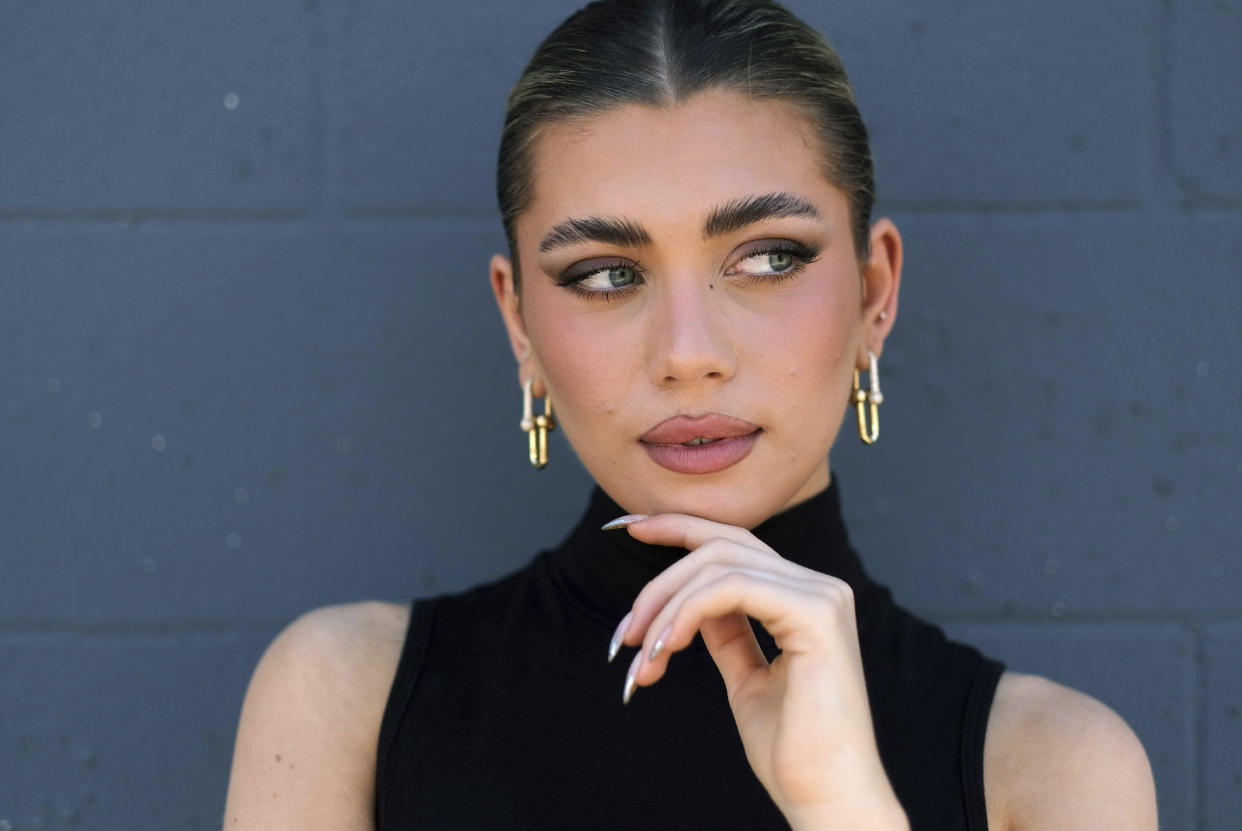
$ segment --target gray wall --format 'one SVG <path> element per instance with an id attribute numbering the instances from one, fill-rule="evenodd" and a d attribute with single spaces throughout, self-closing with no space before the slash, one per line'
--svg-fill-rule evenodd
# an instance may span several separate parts
<path id="1" fill-rule="evenodd" d="M 559 436 L 547 472 L 527 468 L 513 365 L 486 284 L 486 257 L 503 244 L 490 187 L 503 98 L 537 41 L 574 1 L 438 3 L 352 0 L 8 2 L 0 32 L 0 828 L 206 829 L 218 825 L 238 708 L 252 664 L 282 623 L 314 605 L 372 597 L 402 600 L 495 577 L 556 540 L 583 504 L 587 480 Z M 834 458 L 857 547 L 902 601 L 1011 663 L 1082 688 L 1115 706 L 1142 735 L 1156 770 L 1164 829 L 1236 829 L 1242 812 L 1242 289 L 1242 2 L 1141 1 L 942 2 L 790 3 L 839 45 L 874 133 L 883 211 L 897 219 L 909 246 L 900 321 L 884 355 L 883 440 L 863 449 L 847 430 Z"/>

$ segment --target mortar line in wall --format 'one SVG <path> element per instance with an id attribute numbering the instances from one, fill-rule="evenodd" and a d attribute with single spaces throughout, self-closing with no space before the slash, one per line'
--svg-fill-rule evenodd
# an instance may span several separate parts
<path id="1" fill-rule="evenodd" d="M 1233 609 L 1215 611 L 1209 610 L 1191 610 L 1156 612 L 1137 610 L 1109 611 L 1068 611 L 1055 617 L 1048 611 L 1028 610 L 1015 612 L 983 611 L 976 613 L 951 612 L 932 609 L 916 609 L 915 613 L 943 625 L 994 624 L 1043 624 L 1060 625 L 1064 624 L 1147 623 L 1181 625 L 1191 628 L 1198 625 L 1242 623 L 1242 613 Z"/>
<path id="2" fill-rule="evenodd" d="M 358 205 L 347 207 L 343 212 L 345 217 L 352 220 L 398 219 L 486 219 L 495 221 L 499 228 L 500 220 L 498 209 L 491 206 L 485 208 L 449 207 L 430 205 L 402 204 L 390 205 Z"/>
<path id="3" fill-rule="evenodd" d="M 372 228 L 396 228 L 443 223 L 476 226 L 481 230 L 493 230 L 499 235 L 501 226 L 498 216 L 488 213 L 463 213 L 452 214 L 429 214 L 418 216 L 345 218 L 340 216 L 320 217 L 305 215 L 242 217 L 235 215 L 141 215 L 116 213 L 98 214 L 88 218 L 81 216 L 31 216 L 13 217 L 0 214 L 0 234 L 19 232 L 55 233 L 70 230 L 98 232 L 132 232 L 149 229 L 167 229 L 234 230 L 240 232 L 261 232 L 275 230 L 293 233 L 330 233 Z"/>
<path id="4" fill-rule="evenodd" d="M 1068 213 L 1098 213 L 1102 214 L 1137 213 L 1143 209 L 1142 199 L 1092 200 L 1023 200 L 1017 201 L 927 200 L 887 199 L 878 207 L 884 212 L 894 212 L 959 215 L 970 217 L 985 215 L 1032 215 L 1041 216 Z M 490 206 L 485 209 L 478 209 L 420 204 L 389 203 L 385 204 L 358 204 L 345 207 L 343 212 L 346 217 L 363 219 L 376 218 L 421 218 L 429 216 L 476 217 L 498 217 L 496 209 Z"/>
<path id="5" fill-rule="evenodd" d="M 0 210 L 0 226 L 7 224 L 52 223 L 79 223 L 131 227 L 141 223 L 162 222 L 182 223 L 205 222 L 267 222 L 278 223 L 315 221 L 331 223 L 335 221 L 429 219 L 495 221 L 499 228 L 499 216 L 494 208 L 472 209 L 408 206 L 351 209 L 341 212 L 330 211 L 278 210 L 180 210 L 111 208 L 78 211 Z"/>
<path id="6" fill-rule="evenodd" d="M 0 638 L 11 635 L 66 634 L 90 636 L 220 634 L 264 631 L 283 628 L 288 625 L 291 619 L 278 619 L 266 620 L 257 619 L 232 621 L 180 621 L 148 622 L 126 621 L 98 622 L 48 621 L 0 621 Z"/>
<path id="7" fill-rule="evenodd" d="M 1193 806 L 1191 820 L 1196 831 L 1206 831 L 1208 796 L 1203 773 L 1206 769 L 1207 717 L 1204 702 L 1206 682 L 1204 667 L 1206 656 L 1206 647 L 1203 635 L 1204 627 L 1196 627 L 1192 635 L 1194 639 L 1194 652 L 1191 669 L 1192 683 L 1188 704 L 1191 710 L 1192 738 L 1193 746 L 1189 758 L 1190 792 Z"/>
<path id="8" fill-rule="evenodd" d="M 316 4 L 314 23 L 314 39 L 317 58 L 315 79 L 320 131 L 318 146 L 320 169 L 319 203 L 317 213 L 322 220 L 329 221 L 340 218 L 340 201 L 341 161 L 339 149 L 339 130 L 338 83 L 340 75 L 338 41 L 327 21 L 326 2 Z"/>
<path id="9" fill-rule="evenodd" d="M 883 200 L 880 207 L 886 211 L 900 211 L 910 213 L 959 214 L 972 217 L 981 215 L 1064 214 L 1100 213 L 1113 214 L 1131 212 L 1136 213 L 1144 210 L 1144 200 L 1140 198 L 1094 199 L 1029 199 L 1007 200 L 910 199 L 893 198 Z"/>
<path id="10" fill-rule="evenodd" d="M 101 209 L 85 211 L 0 211 L 0 225 L 8 223 L 62 223 L 113 224 L 129 227 L 145 222 L 174 222 L 178 223 L 197 222 L 264 222 L 283 223 L 307 219 L 309 215 L 302 211 L 290 210 L 240 210 L 147 210 Z"/>
<path id="11" fill-rule="evenodd" d="M 1048 624 L 1149 623 L 1183 625 L 1190 629 L 1209 625 L 1242 623 L 1242 615 L 1235 611 L 1218 614 L 1196 610 L 1183 613 L 1076 613 L 1054 618 L 1046 614 L 1030 613 L 938 614 L 934 611 L 919 610 L 919 614 L 942 625 L 989 624 L 1007 625 Z M 282 628 L 290 622 L 288 618 L 229 620 L 126 621 L 0 620 L 0 634 L 58 632 L 87 634 L 164 633 L 222 632 L 238 630 L 255 630 Z"/>
<path id="12" fill-rule="evenodd" d="M 966 203 L 952 207 L 937 207 L 930 203 L 890 200 L 881 205 L 876 214 L 901 213 L 950 219 L 976 219 L 988 217 L 1000 217 L 1037 220 L 1057 219 L 1066 213 L 1110 217 L 1130 215 L 1141 216 L 1147 212 L 1141 199 L 1089 205 L 1080 202 L 1076 207 L 1051 203 L 981 203 L 973 205 Z M 432 205 L 357 205 L 344 208 L 340 215 L 345 220 L 355 222 L 374 220 L 421 220 L 430 219 L 495 221 L 499 227 L 499 213 L 494 207 L 480 208 L 445 207 Z M 1196 201 L 1193 213 L 1198 216 L 1227 216 L 1242 211 L 1242 197 L 1217 197 L 1204 195 Z"/>
<path id="13" fill-rule="evenodd" d="M 1197 217 L 1235 214 L 1242 211 L 1242 197 L 1203 193 L 1197 193 L 1187 204 L 1185 210 L 1178 212 Z"/>
<path id="14" fill-rule="evenodd" d="M 1151 34 L 1151 131 L 1150 146 L 1151 160 L 1146 183 L 1148 214 L 1159 214 L 1175 211 L 1178 191 L 1172 146 L 1172 109 L 1170 95 L 1170 87 L 1172 64 L 1172 26 L 1176 24 L 1171 4 L 1166 2 L 1155 2 L 1154 8 L 1153 30 Z"/>
<path id="15" fill-rule="evenodd" d="M 495 222 L 499 228 L 499 217 L 494 208 L 468 208 L 427 205 L 364 205 L 335 210 L 179 210 L 114 208 L 80 211 L 0 210 L 0 225 L 31 223 L 61 223 L 112 224 L 129 227 L 142 223 L 283 223 L 312 221 L 348 224 L 372 221 L 419 221 L 430 220 Z M 1125 202 L 1089 204 L 1029 203 L 960 204 L 900 201 L 895 200 L 883 204 L 882 211 L 951 219 L 976 219 L 990 216 L 1037 220 L 1055 218 L 1061 214 L 1116 216 L 1141 213 L 1139 202 Z M 1195 215 L 1228 217 L 1242 211 L 1242 198 L 1204 195 L 1197 198 L 1194 208 Z"/>
<path id="16" fill-rule="evenodd" d="M 290 622 L 287 618 L 259 619 L 229 620 L 127 621 L 0 620 L 0 635 L 20 633 L 74 633 L 87 635 L 215 633 L 244 630 L 261 630 L 284 627 Z M 1046 614 L 938 614 L 921 610 L 919 614 L 943 626 L 978 624 L 1005 625 L 1043 625 L 1125 623 L 1180 625 L 1190 629 L 1205 625 L 1242 623 L 1242 615 L 1235 612 L 1214 614 L 1197 611 L 1184 613 L 1089 613 L 1069 614 L 1054 618 Z"/>

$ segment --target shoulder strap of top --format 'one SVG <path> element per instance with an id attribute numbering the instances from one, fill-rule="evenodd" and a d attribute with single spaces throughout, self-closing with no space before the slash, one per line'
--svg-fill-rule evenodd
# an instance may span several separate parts
<path id="1" fill-rule="evenodd" d="M 375 784 L 375 818 L 377 831 L 381 828 L 382 809 L 388 790 L 387 773 L 388 763 L 402 721 L 407 711 L 413 691 L 419 679 L 425 654 L 430 640 L 435 608 L 435 599 L 423 599 L 413 602 L 403 648 L 394 680 L 382 719 L 379 738 Z"/>
<path id="2" fill-rule="evenodd" d="M 1004 668 L 1001 663 L 984 658 L 978 664 L 966 704 L 963 720 L 961 755 L 962 784 L 968 831 L 987 831 L 988 827 L 984 783 L 984 744 L 988 719 L 997 685 Z"/>

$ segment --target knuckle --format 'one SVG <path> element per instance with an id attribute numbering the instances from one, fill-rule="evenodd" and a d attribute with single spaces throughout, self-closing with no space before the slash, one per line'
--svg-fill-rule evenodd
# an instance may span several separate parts
<path id="1" fill-rule="evenodd" d="M 839 615 L 854 615 L 854 591 L 846 582 L 833 578 L 828 581 L 820 584 L 818 593 L 825 605 L 830 611 Z"/>
<path id="2" fill-rule="evenodd" d="M 847 583 L 837 578 L 829 576 L 827 580 L 822 584 L 822 591 L 835 602 L 846 603 L 852 603 L 854 598 L 854 593 L 852 587 Z"/>
<path id="3" fill-rule="evenodd" d="M 727 590 L 739 593 L 743 591 L 749 582 L 747 575 L 741 572 L 731 568 L 722 568 L 723 573 L 718 581 L 721 586 Z"/>
<path id="4" fill-rule="evenodd" d="M 732 567 L 720 562 L 709 562 L 702 569 L 704 576 L 712 580 L 718 580 L 727 577 L 729 574 L 734 573 Z"/>
<path id="5" fill-rule="evenodd" d="M 854 603 L 855 597 L 853 589 L 848 583 L 838 580 L 835 586 L 838 595 L 842 603 L 852 607 Z"/>
<path id="6" fill-rule="evenodd" d="M 641 615 L 644 610 L 653 603 L 658 590 L 654 579 L 645 584 L 633 601 L 632 605 L 632 609 L 636 617 Z"/>

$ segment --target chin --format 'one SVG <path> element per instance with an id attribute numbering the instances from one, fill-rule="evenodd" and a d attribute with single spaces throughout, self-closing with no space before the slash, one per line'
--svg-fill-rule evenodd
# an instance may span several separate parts
<path id="1" fill-rule="evenodd" d="M 747 475 L 739 471 L 731 476 L 712 475 L 694 476 L 669 473 L 659 477 L 659 481 L 645 481 L 639 488 L 621 487 L 615 490 L 605 485 L 604 489 L 628 512 L 652 515 L 659 513 L 681 513 L 747 529 L 752 529 L 784 509 L 800 489 L 798 484 L 753 474 Z"/>

